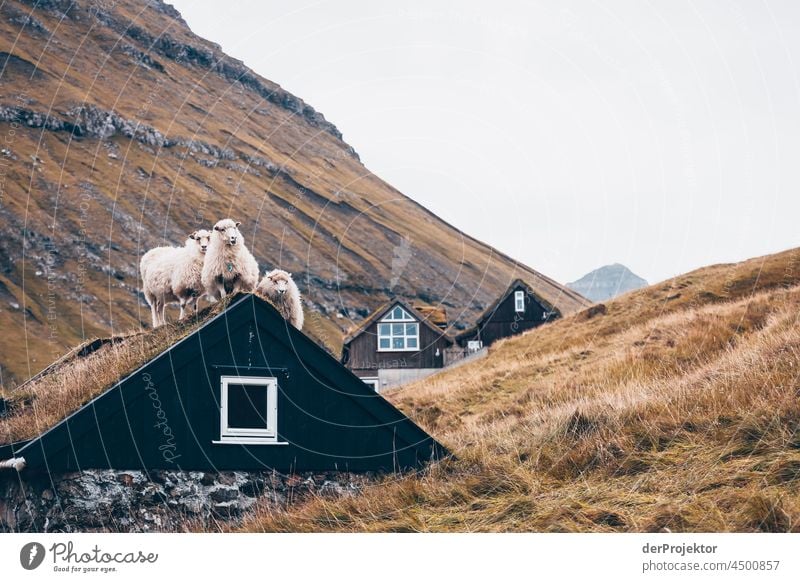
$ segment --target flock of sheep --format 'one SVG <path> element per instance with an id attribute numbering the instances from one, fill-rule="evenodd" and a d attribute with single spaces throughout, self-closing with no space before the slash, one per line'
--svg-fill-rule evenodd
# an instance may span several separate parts
<path id="1" fill-rule="evenodd" d="M 227 295 L 242 292 L 254 292 L 270 301 L 290 324 L 301 330 L 303 325 L 303 315 L 301 298 L 297 286 L 288 272 L 277 269 L 270 271 L 259 281 L 260 270 L 255 258 L 245 245 L 243 236 L 238 228 L 241 223 L 227 218 L 216 223 L 212 231 L 201 229 L 190 234 L 183 247 L 156 247 L 144 254 L 140 262 L 140 269 L 144 295 L 151 309 L 153 328 L 166 324 L 165 308 L 167 304 L 176 303 L 180 304 L 180 319 L 184 319 L 189 309 L 196 313 L 199 299 L 204 296 L 208 301 L 215 302 Z"/>

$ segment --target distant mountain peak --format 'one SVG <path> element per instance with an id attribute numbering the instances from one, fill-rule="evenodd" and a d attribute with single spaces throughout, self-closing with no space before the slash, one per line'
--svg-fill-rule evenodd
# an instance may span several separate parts
<path id="1" fill-rule="evenodd" d="M 594 270 L 575 281 L 567 284 L 568 287 L 594 302 L 604 301 L 625 293 L 648 285 L 647 281 L 635 274 L 627 267 L 619 263 L 614 263 Z"/>

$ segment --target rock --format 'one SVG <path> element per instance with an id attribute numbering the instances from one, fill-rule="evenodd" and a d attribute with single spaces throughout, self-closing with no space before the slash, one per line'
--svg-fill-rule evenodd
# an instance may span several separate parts
<path id="1" fill-rule="evenodd" d="M 210 497 L 213 501 L 218 502 L 227 502 L 235 500 L 239 497 L 239 490 L 234 488 L 219 488 L 221 489 L 216 489 L 210 493 Z"/>
<path id="2" fill-rule="evenodd" d="M 257 503 L 280 505 L 299 501 L 309 494 L 317 492 L 326 495 L 350 495 L 358 492 L 366 477 L 334 472 L 285 475 L 275 472 L 236 472 L 137 471 L 87 470 L 47 476 L 32 477 L 21 482 L 0 473 L 0 532 L 19 531 L 44 532 L 129 531 L 185 531 L 188 515 L 196 523 L 206 523 L 213 528 L 218 520 L 237 522 Z M 287 499 L 286 490 L 292 491 Z"/>

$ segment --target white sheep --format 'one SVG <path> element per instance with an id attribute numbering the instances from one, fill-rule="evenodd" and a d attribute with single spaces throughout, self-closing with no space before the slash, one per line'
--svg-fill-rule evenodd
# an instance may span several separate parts
<path id="1" fill-rule="evenodd" d="M 175 258 L 171 279 L 171 287 L 172 293 L 177 299 L 180 305 L 180 314 L 179 319 L 183 320 L 187 309 L 193 307 L 196 315 L 198 304 L 198 300 L 205 292 L 201 278 L 205 255 L 209 247 L 212 232 L 202 229 L 191 233 L 190 237 L 197 244 L 185 246 Z"/>
<path id="2" fill-rule="evenodd" d="M 215 225 L 208 250 L 206 254 L 201 275 L 201 281 L 207 295 L 211 300 L 217 300 L 231 294 L 239 292 L 252 292 L 258 283 L 259 269 L 257 262 L 245 245 L 244 239 L 237 227 L 242 223 L 227 219 L 222 219 Z"/>
<path id="3" fill-rule="evenodd" d="M 171 283 L 172 265 L 176 259 L 182 247 L 156 247 L 145 253 L 140 262 L 140 271 L 145 299 L 151 308 L 152 324 L 155 329 L 166 322 L 164 310 L 167 304 L 178 301 L 172 292 Z M 194 243 L 193 239 L 187 239 L 186 244 Z"/>
<path id="4" fill-rule="evenodd" d="M 269 301 L 281 314 L 286 320 L 299 330 L 303 328 L 304 317 L 300 292 L 290 273 L 279 269 L 275 269 L 266 274 L 256 288 L 256 293 Z"/>

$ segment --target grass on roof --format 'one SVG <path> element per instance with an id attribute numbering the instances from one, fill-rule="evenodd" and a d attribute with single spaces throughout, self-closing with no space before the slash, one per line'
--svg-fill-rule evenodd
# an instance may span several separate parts
<path id="1" fill-rule="evenodd" d="M 199 312 L 196 318 L 191 318 L 182 323 L 171 323 L 153 330 L 132 333 L 116 337 L 88 355 L 81 355 L 81 349 L 91 344 L 94 339 L 88 341 L 69 352 L 41 374 L 5 395 L 10 412 L 0 420 L 0 445 L 33 438 L 54 425 L 126 376 L 194 331 L 211 318 L 220 313 L 230 304 L 233 298 L 227 298 Z"/>

